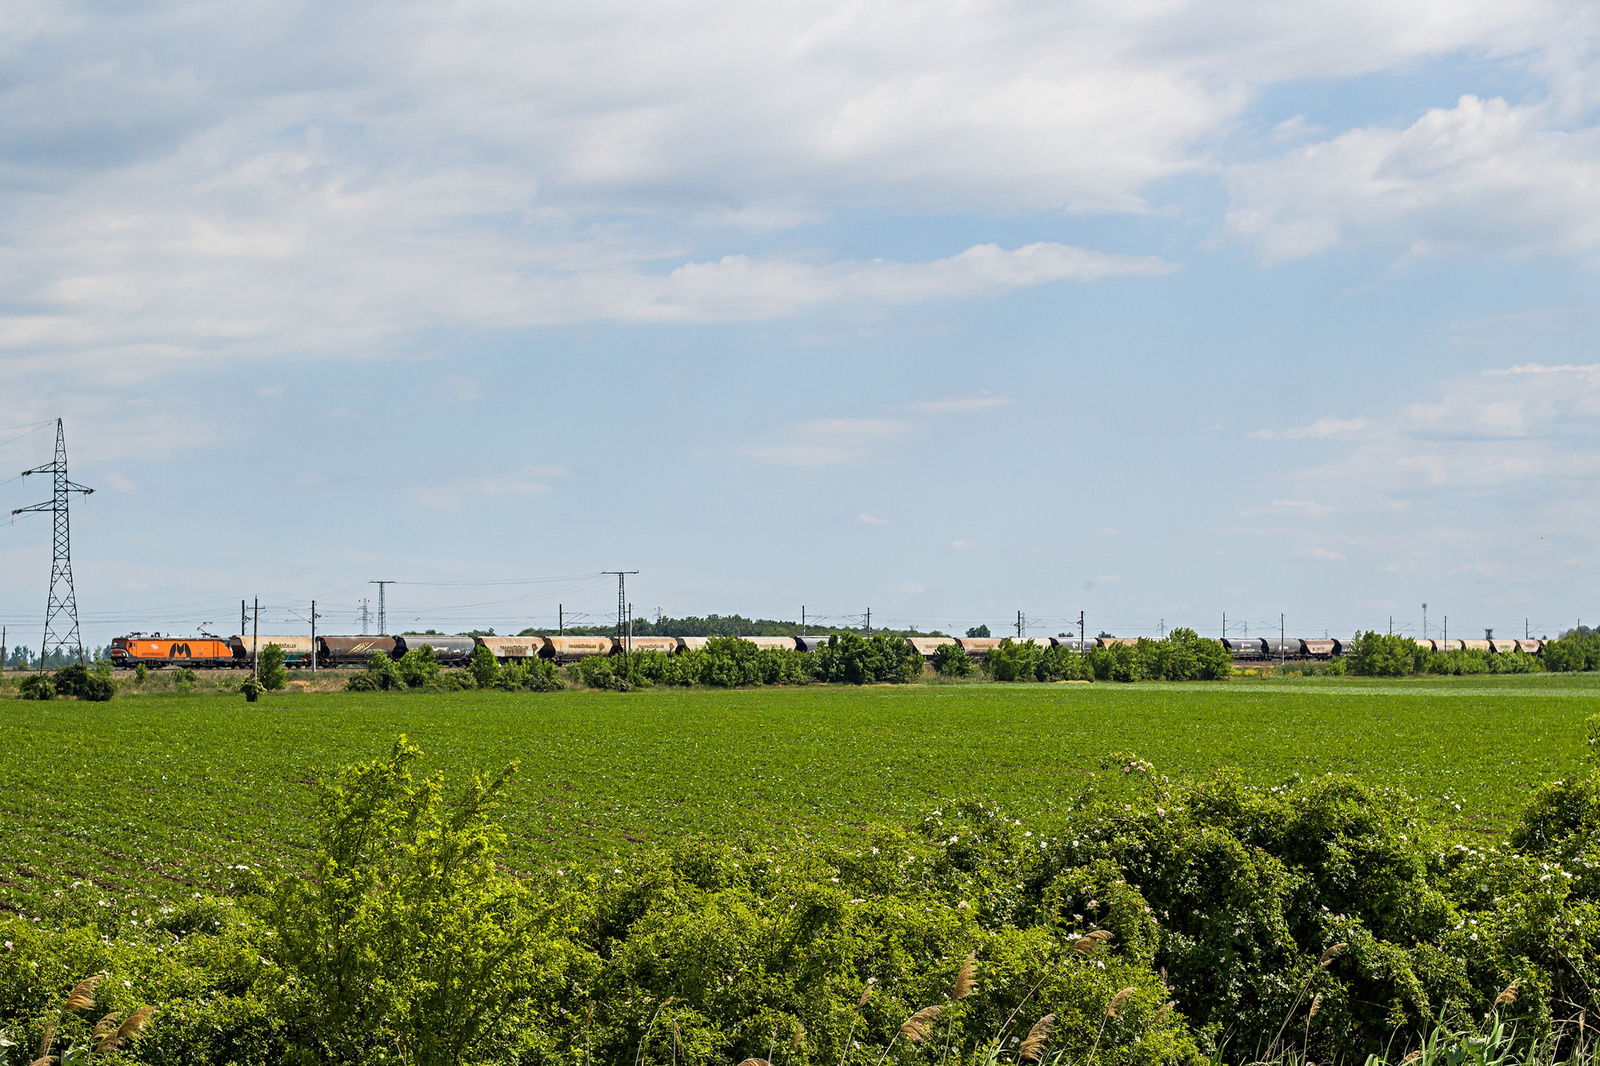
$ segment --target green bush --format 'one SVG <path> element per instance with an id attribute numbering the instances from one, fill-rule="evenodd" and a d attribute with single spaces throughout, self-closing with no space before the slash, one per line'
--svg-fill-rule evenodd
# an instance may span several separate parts
<path id="1" fill-rule="evenodd" d="M 1091 648 L 1086 656 L 1094 680 L 1127 682 L 1145 680 L 1187 681 L 1227 679 L 1233 672 L 1231 657 L 1220 641 L 1200 637 L 1192 630 L 1180 627 L 1173 630 L 1162 640 L 1140 639 L 1133 645 L 1115 643 L 1108 646 Z"/>
<path id="2" fill-rule="evenodd" d="M 1430 654 L 1410 638 L 1392 634 L 1380 634 L 1368 630 L 1353 640 L 1347 653 L 1350 673 L 1359 676 L 1382 677 L 1401 677 L 1421 672 L 1426 668 Z"/>
<path id="3" fill-rule="evenodd" d="M 275 643 L 270 643 L 261 650 L 258 671 L 260 680 L 264 688 L 271 691 L 277 691 L 285 688 L 288 680 L 288 672 L 285 666 L 286 656 L 284 649 Z"/>
<path id="4" fill-rule="evenodd" d="M 1600 632 L 1591 631 L 1586 628 L 1572 631 L 1555 640 L 1545 642 L 1540 650 L 1545 667 L 1552 672 L 1586 672 L 1600 669 Z"/>
<path id="5" fill-rule="evenodd" d="M 142 662 L 136 663 L 134 676 L 137 683 L 143 684 L 148 679 L 148 671 L 147 666 Z"/>
<path id="6" fill-rule="evenodd" d="M 492 651 L 487 647 L 480 645 L 475 649 L 470 669 L 478 688 L 487 689 L 496 687 L 500 681 L 501 669 Z"/>
<path id="7" fill-rule="evenodd" d="M 55 672 L 53 680 L 55 694 L 75 697 L 83 701 L 102 702 L 111 700 L 116 692 L 108 670 L 91 670 L 83 664 L 71 664 Z"/>
<path id="8" fill-rule="evenodd" d="M 561 690 L 564 686 L 553 663 L 546 660 L 528 659 L 520 662 L 507 663 L 501 670 L 496 687 L 506 691 L 523 691 L 544 692 Z"/>
<path id="9" fill-rule="evenodd" d="M 379 651 L 368 662 L 364 671 L 350 678 L 346 684 L 347 691 L 390 691 L 405 688 L 407 684 L 402 678 L 393 660 L 385 653 Z"/>
<path id="10" fill-rule="evenodd" d="M 628 676 L 626 663 L 622 663 L 623 669 L 619 672 L 612 657 L 596 655 L 580 659 L 572 666 L 583 686 L 588 688 L 617 691 L 626 691 L 632 687 Z"/>
<path id="11" fill-rule="evenodd" d="M 991 649 L 982 662 L 982 668 L 985 674 L 993 680 L 1003 682 L 1038 681 L 1038 670 L 1044 655 L 1044 649 L 1033 643 L 1018 643 L 1004 637 L 996 648 Z"/>
<path id="12" fill-rule="evenodd" d="M 881 634 L 866 638 L 853 633 L 831 635 L 827 643 L 811 654 L 813 671 L 818 680 L 859 685 L 873 682 L 903 684 L 917 680 L 922 674 L 924 662 L 920 653 L 902 638 L 887 634 Z"/>
<path id="13" fill-rule="evenodd" d="M 976 667 L 971 657 L 958 644 L 950 643 L 936 647 L 930 661 L 935 673 L 945 677 L 969 677 L 975 672 Z"/>
<path id="14" fill-rule="evenodd" d="M 1088 658 L 1076 651 L 1062 646 L 1056 646 L 1045 650 L 1041 656 L 1037 669 L 1038 680 L 1047 682 L 1083 680 L 1093 680 L 1093 668 Z"/>
<path id="15" fill-rule="evenodd" d="M 55 698 L 56 692 L 55 688 L 49 677 L 43 674 L 31 674 L 21 682 L 19 689 L 20 698 L 28 700 L 50 700 Z"/>
<path id="16" fill-rule="evenodd" d="M 494 860 L 505 836 L 489 819 L 513 767 L 492 778 L 476 777 L 458 798 L 446 804 L 440 777 L 414 778 L 411 768 L 420 752 L 400 738 L 387 759 L 347 768 L 318 788 L 321 823 L 312 879 L 290 878 L 280 884 L 267 911 L 271 959 L 291 979 L 271 991 L 274 1008 L 284 1021 L 285 1040 L 308 1061 L 368 1062 L 396 1052 L 401 1063 L 446 1064 L 478 1059 L 475 1051 L 499 1020 L 528 1000 L 542 982 L 549 945 L 541 935 L 546 916 L 519 879 L 498 869 Z"/>
<path id="17" fill-rule="evenodd" d="M 245 697 L 248 702 L 257 702 L 260 696 L 265 690 L 265 686 L 253 674 L 244 678 L 239 690 Z"/>
<path id="18" fill-rule="evenodd" d="M 395 670 L 402 683 L 409 688 L 415 689 L 433 686 L 439 681 L 441 670 L 435 651 L 431 645 L 424 644 L 420 647 L 409 649 L 395 663 Z"/>

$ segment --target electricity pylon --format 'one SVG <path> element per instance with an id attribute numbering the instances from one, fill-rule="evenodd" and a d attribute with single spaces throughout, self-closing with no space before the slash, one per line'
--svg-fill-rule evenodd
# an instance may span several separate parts
<path id="1" fill-rule="evenodd" d="M 68 481 L 67 461 L 62 420 L 58 418 L 55 456 L 53 462 L 23 472 L 21 476 L 46 473 L 53 474 L 53 496 L 51 501 L 16 509 L 11 514 L 48 511 L 53 514 L 54 525 L 52 569 L 40 669 L 52 650 L 75 649 L 80 664 L 84 662 L 70 558 L 70 534 L 68 504 L 70 492 L 89 494 L 94 490 Z"/>

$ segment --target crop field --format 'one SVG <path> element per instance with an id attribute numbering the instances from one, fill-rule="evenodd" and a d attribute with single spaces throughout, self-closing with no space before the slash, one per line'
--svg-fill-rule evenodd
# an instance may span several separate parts
<path id="1" fill-rule="evenodd" d="M 1138 786 L 1120 767 L 1133 754 L 1175 778 L 1232 768 L 1252 783 L 1273 783 L 1294 775 L 1346 774 L 1414 796 L 1423 814 L 1457 836 L 1493 837 L 1537 783 L 1570 773 L 1583 763 L 1585 717 L 1600 711 L 1600 677 L 1536 675 L 1373 682 L 1356 679 L 1238 680 L 1218 684 L 817 686 L 797 689 L 435 694 L 285 693 L 248 706 L 238 695 L 131 695 L 103 704 L 0 699 L 0 907 L 26 910 L 74 880 L 126 897 L 175 895 L 232 881 L 238 866 L 299 867 L 309 832 L 316 777 L 341 763 L 375 757 L 404 732 L 427 753 L 427 765 L 453 780 L 518 759 L 522 766 L 501 819 L 510 834 L 509 859 L 516 864 L 580 862 L 619 850 L 701 834 L 847 834 L 867 821 L 909 821 L 952 798 L 977 797 L 1040 823 L 1088 788 L 1110 793 Z"/>

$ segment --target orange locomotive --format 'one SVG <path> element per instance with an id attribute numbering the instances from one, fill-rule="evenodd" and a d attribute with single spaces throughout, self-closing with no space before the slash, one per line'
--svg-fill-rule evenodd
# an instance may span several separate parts
<path id="1" fill-rule="evenodd" d="M 150 668 L 159 668 L 169 665 L 176 666 L 209 668 L 235 665 L 235 655 L 228 641 L 206 636 L 191 638 L 164 638 L 158 633 L 146 635 L 138 634 L 113 639 L 109 655 L 114 667 L 133 668 L 141 663 Z"/>

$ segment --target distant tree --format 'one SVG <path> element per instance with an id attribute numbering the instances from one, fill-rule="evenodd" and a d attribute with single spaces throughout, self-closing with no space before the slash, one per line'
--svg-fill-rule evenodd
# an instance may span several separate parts
<path id="1" fill-rule="evenodd" d="M 990 631 L 986 624 L 984 624 L 967 629 L 965 635 L 970 638 L 989 638 L 991 635 Z"/>
<path id="2" fill-rule="evenodd" d="M 268 690 L 277 691 L 286 687 L 288 676 L 285 664 L 286 655 L 282 647 L 274 643 L 269 643 L 260 652 L 259 674 L 263 687 Z"/>

